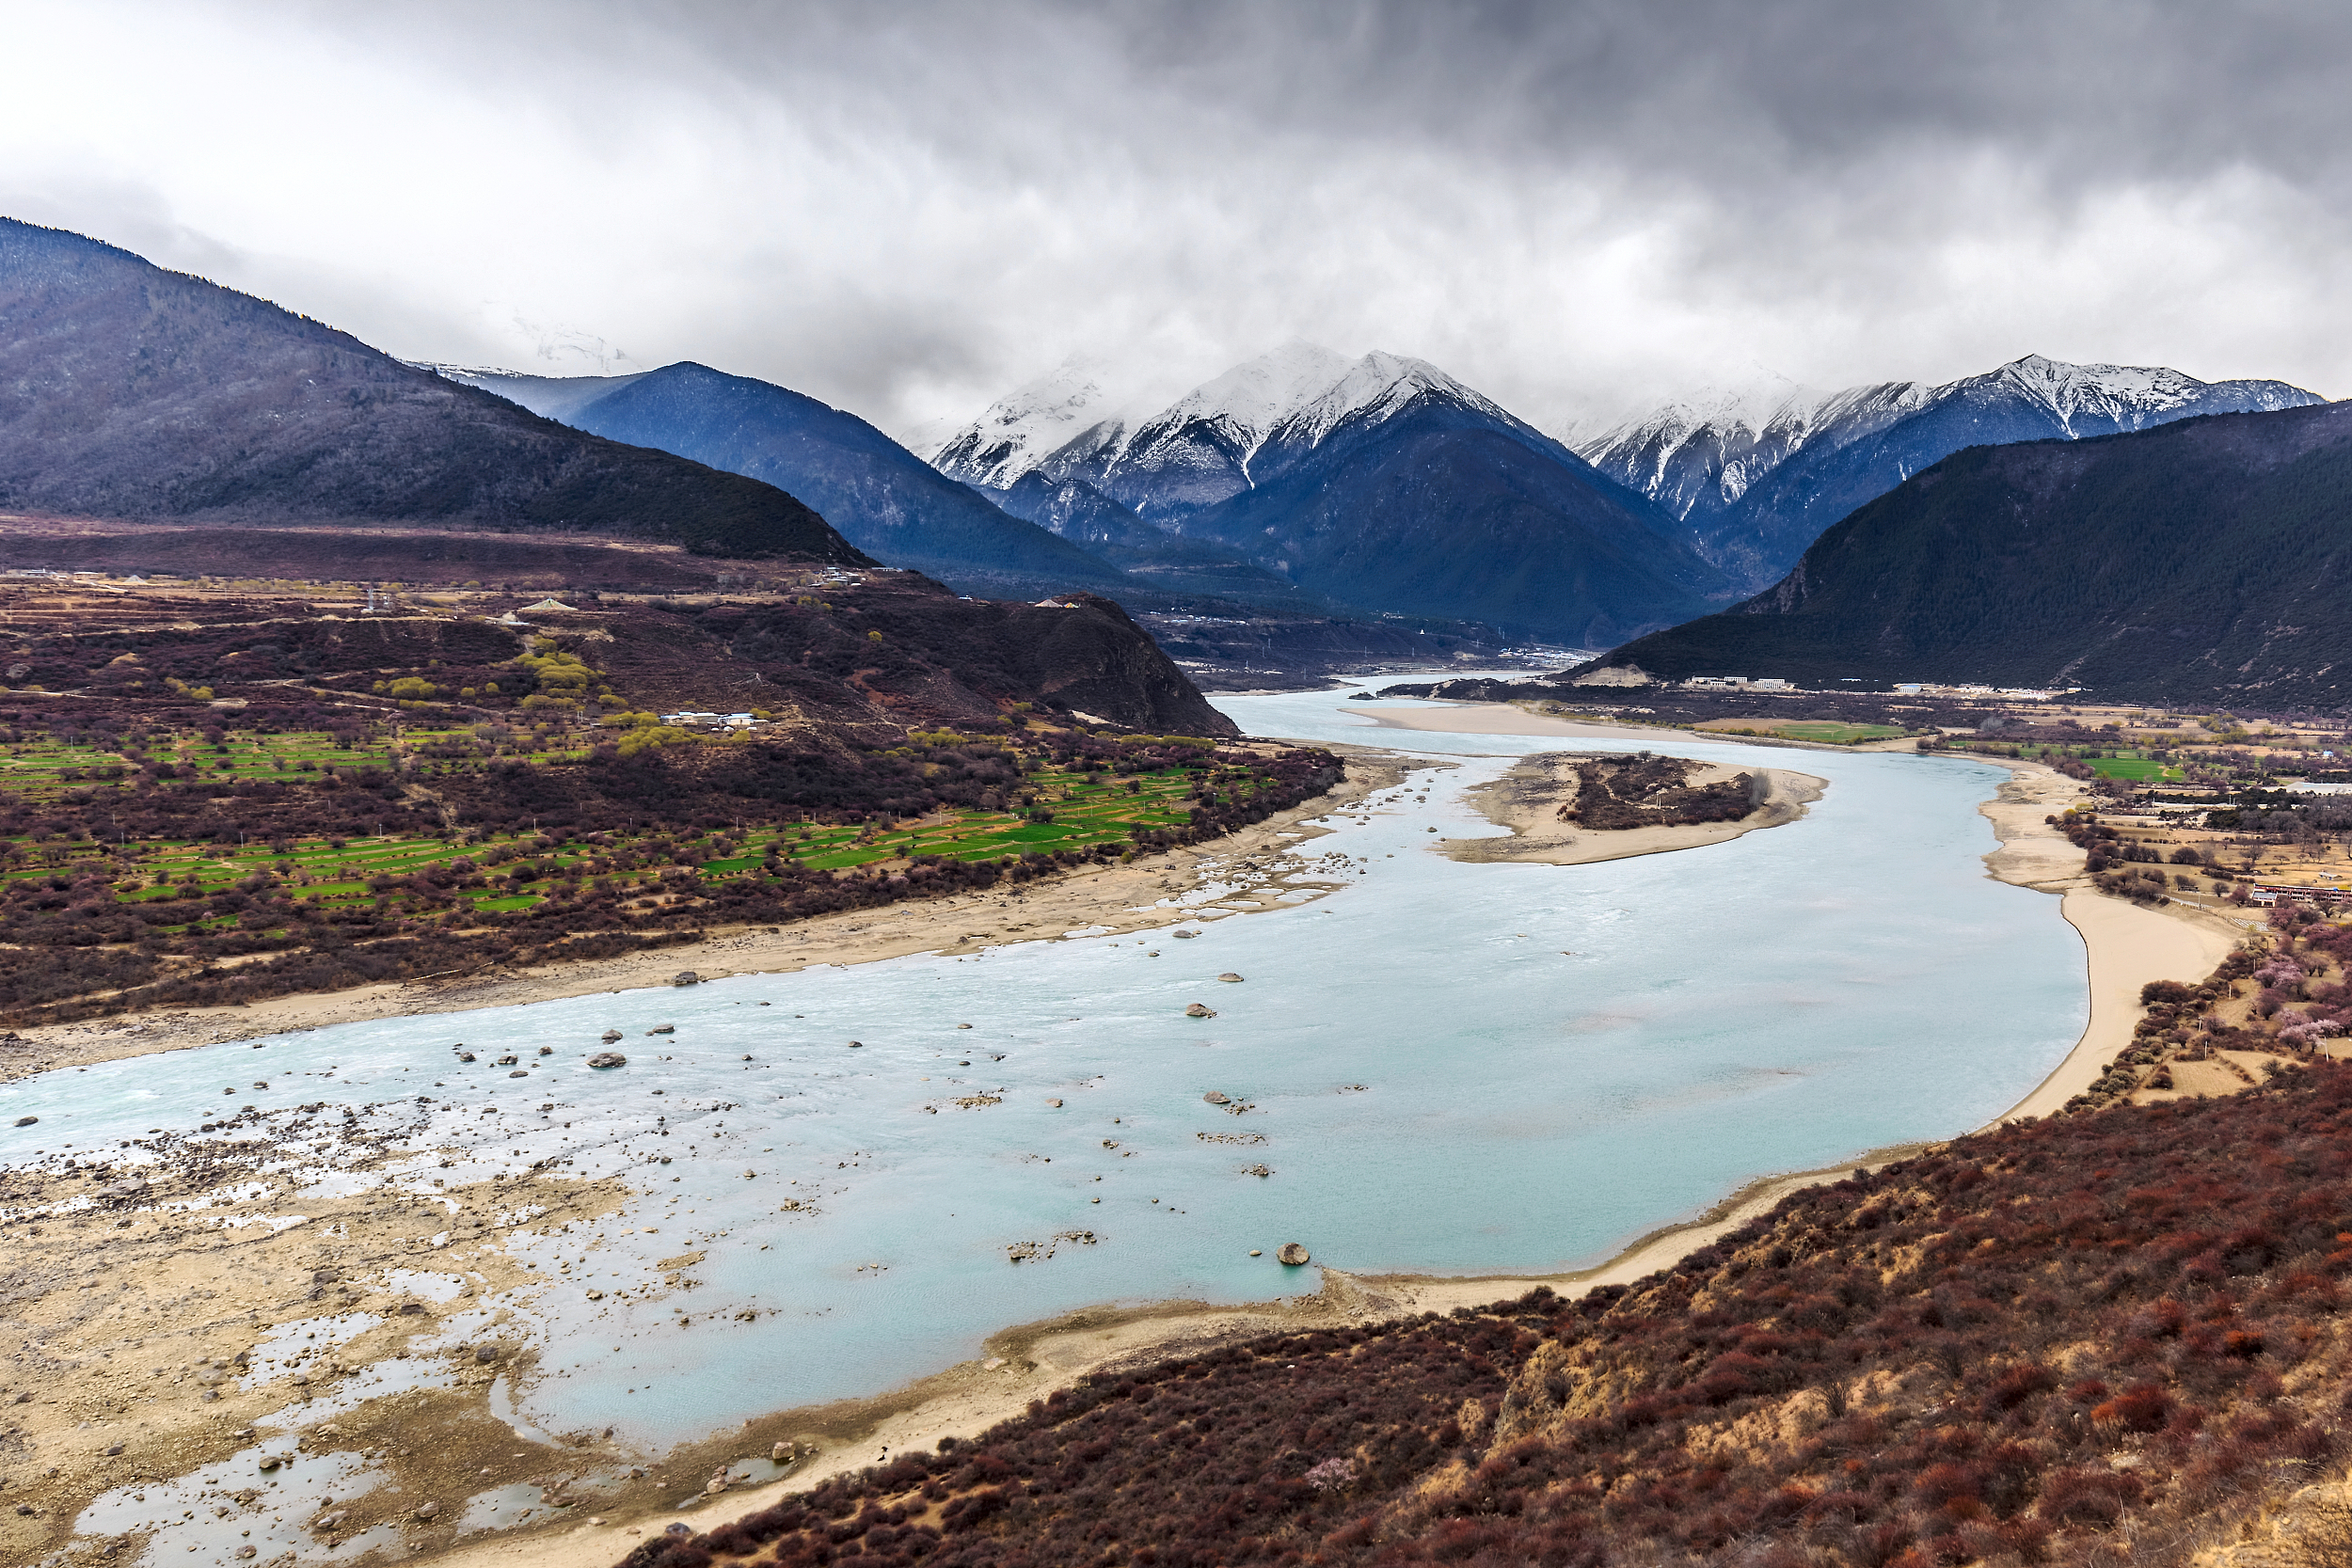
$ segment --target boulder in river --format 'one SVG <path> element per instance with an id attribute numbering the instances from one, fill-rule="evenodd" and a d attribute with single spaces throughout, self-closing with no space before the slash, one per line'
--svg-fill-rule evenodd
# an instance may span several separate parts
<path id="1" fill-rule="evenodd" d="M 701 978 L 696 972 L 691 970 L 679 972 L 672 977 L 671 984 L 675 987 L 686 987 L 700 983 Z"/>
<path id="2" fill-rule="evenodd" d="M 1212 1018 L 1216 1016 L 1214 1010 L 1207 1007 L 1204 1004 L 1195 1002 L 1188 1005 L 1185 1009 L 1185 1017 L 1199 1019 Z"/>
<path id="3" fill-rule="evenodd" d="M 39 1117 L 35 1116 L 24 1116 L 16 1119 L 14 1125 L 20 1127 L 34 1125 L 39 1121 Z"/>
<path id="4" fill-rule="evenodd" d="M 588 1058 L 588 1066 L 593 1069 L 603 1069 L 627 1066 L 628 1059 L 625 1054 L 615 1052 L 600 1052 Z"/>
<path id="5" fill-rule="evenodd" d="M 1177 940 L 1187 940 L 1196 937 L 1199 933 L 1187 930 L 1177 930 L 1172 934 Z"/>
<path id="6" fill-rule="evenodd" d="M 674 1034 L 675 1025 L 672 1024 L 664 1024 L 645 1031 L 648 1036 L 665 1036 Z"/>
<path id="7" fill-rule="evenodd" d="M 1222 973 L 1216 977 L 1218 981 L 1225 983 L 1243 983 L 1244 977 L 1238 974 L 1232 972 Z"/>
<path id="8" fill-rule="evenodd" d="M 602 1041 L 609 1044 L 619 1040 L 624 1037 L 623 1032 L 615 1028 L 608 1028 L 600 1037 Z"/>
<path id="9" fill-rule="evenodd" d="M 1284 1243 L 1276 1253 L 1278 1262 L 1290 1266 L 1302 1266 L 1311 1260 L 1309 1251 L 1302 1243 L 1294 1242 Z"/>
<path id="10" fill-rule="evenodd" d="M 1212 1090 L 1203 1095 L 1203 1099 L 1206 1103 L 1221 1106 L 1231 1103 L 1230 1098 L 1222 1092 Z"/>

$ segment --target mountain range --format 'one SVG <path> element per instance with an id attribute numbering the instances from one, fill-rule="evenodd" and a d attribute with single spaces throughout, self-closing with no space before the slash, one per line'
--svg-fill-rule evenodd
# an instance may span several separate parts
<path id="1" fill-rule="evenodd" d="M 0 218 L 0 505 L 29 511 L 129 519 L 189 519 L 245 524 L 338 523 L 601 533 L 677 545 L 707 555 L 871 564 L 816 513 L 785 491 L 663 452 L 596 438 L 401 362 L 328 325 L 77 234 Z"/>
<path id="2" fill-rule="evenodd" d="M 1787 677 L 1807 685 L 1905 680 L 2087 689 L 2099 700 L 2343 712 L 2352 701 L 2352 403 L 2187 420 L 2113 436 L 1971 447 L 1926 468 L 1832 526 L 1774 587 L 1727 610 L 1628 642 L 1598 662 L 1672 678 L 1726 673 Z"/>
<path id="3" fill-rule="evenodd" d="M 1763 391 L 1677 404 L 1574 441 L 1575 449 L 1603 473 L 1651 499 L 1684 525 L 1695 548 L 1746 591 L 1778 579 L 1833 522 L 1934 463 L 1968 446 L 2107 436 L 2208 414 L 2265 411 L 2321 404 L 2325 399 L 2277 380 L 2206 382 L 2169 369 L 2067 364 L 2030 355 L 1993 371 L 1941 385 L 1889 381 L 1821 394 L 1785 383 Z"/>

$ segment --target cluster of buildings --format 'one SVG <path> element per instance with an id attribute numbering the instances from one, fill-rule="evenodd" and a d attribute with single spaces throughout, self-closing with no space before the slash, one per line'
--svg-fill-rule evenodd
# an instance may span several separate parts
<path id="1" fill-rule="evenodd" d="M 685 728 L 748 729 L 757 722 L 755 716 L 748 712 L 725 714 L 699 711 L 681 711 L 658 715 L 662 725 Z"/>

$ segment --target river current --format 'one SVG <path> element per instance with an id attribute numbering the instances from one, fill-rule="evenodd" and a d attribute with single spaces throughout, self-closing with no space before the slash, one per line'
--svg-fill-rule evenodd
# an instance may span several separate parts
<path id="1" fill-rule="evenodd" d="M 567 1276 L 503 1300 L 540 1346 L 541 1377 L 515 1395 L 516 1420 L 555 1432 L 611 1426 L 646 1448 L 702 1434 L 762 1412 L 881 1390 L 971 1355 L 990 1331 L 1091 1303 L 1188 1297 L 1242 1302 L 1314 1289 L 1316 1273 L 1274 1262 L 1285 1241 L 1349 1272 L 1531 1272 L 1597 1260 L 1631 1237 L 1703 1209 L 1748 1180 L 1980 1125 L 2027 1092 L 2068 1051 L 2086 1017 L 2082 946 L 2049 897 L 1990 880 L 1979 860 L 1995 843 L 1975 808 L 2000 778 L 1982 764 L 1903 755 L 1756 750 L 1677 736 L 1629 743 L 1379 730 L 1339 692 L 1218 700 L 1250 733 L 1386 744 L 1449 760 L 1300 847 L 1302 857 L 1350 856 L 1344 888 L 1276 913 L 1185 916 L 1155 935 L 1028 942 L 968 958 L 928 957 L 317 1030 L 51 1074 L 0 1087 L 0 1162 L 52 1164 L 165 1128 L 190 1132 L 226 1102 L 349 1107 L 425 1152 L 373 1175 L 320 1170 L 318 1182 L 388 1181 L 412 1192 L 551 1159 L 578 1176 L 618 1176 L 636 1196 L 613 1219 L 509 1243 Z M 1461 798 L 1526 752 L 1641 746 L 1679 755 L 1792 768 L 1831 781 L 1804 820 L 1703 849 L 1572 867 L 1454 863 L 1429 850 L 1438 838 L 1495 832 Z M 693 1251 L 695 1291 L 659 1291 L 660 1262 Z M 607 1027 L 624 1031 L 628 1068 L 588 1069 Z M 465 1256 L 454 1244 L 418 1261 L 454 1291 Z M 518 1053 L 527 1080 L 491 1062 Z"/>

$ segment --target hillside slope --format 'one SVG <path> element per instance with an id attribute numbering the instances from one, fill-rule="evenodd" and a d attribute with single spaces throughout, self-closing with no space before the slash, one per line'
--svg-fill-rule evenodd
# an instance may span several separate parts
<path id="1" fill-rule="evenodd" d="M 2264 411 L 2317 404 L 2326 400 L 2282 382 L 2249 379 L 2207 383 L 2168 368 L 2068 364 L 2031 355 L 1995 370 L 1939 386 L 1902 381 L 1858 387 L 1825 395 L 1788 387 L 1763 400 L 1727 399 L 1710 407 L 1672 406 L 1575 445 L 1601 471 L 1648 496 L 1688 524 L 1701 552 L 1752 590 L 1776 579 L 1828 526 L 1931 465 L 1965 447 L 2049 439 L 2079 439 L 2139 430 L 2206 414 Z"/>
<path id="2" fill-rule="evenodd" d="M 401 523 L 614 534 L 677 544 L 703 554 L 862 563 L 866 558 L 807 507 L 779 489 L 660 452 L 588 436 L 396 360 L 329 326 L 78 235 L 0 218 L 0 503 L 21 509 L 126 518 L 183 517 L 246 523 Z"/>
<path id="3" fill-rule="evenodd" d="M 487 389 L 580 430 L 633 445 L 655 448 L 787 489 L 814 505 L 857 547 L 890 563 L 916 568 L 968 587 L 1116 587 L 1122 574 L 1076 545 L 996 507 L 976 491 L 942 474 L 863 420 L 787 388 L 687 361 L 637 375 L 607 378 L 535 378 L 497 372 L 442 369 L 441 374 Z"/>
<path id="4" fill-rule="evenodd" d="M 1731 610 L 1626 643 L 1602 661 L 1675 678 L 1701 673 L 1777 675 L 1807 682 L 1914 680 L 2084 688 L 2102 700 L 2334 710 L 2352 701 L 2352 404 L 2217 417 L 2103 439 L 1968 449 L 1859 510 L 1822 536 L 1780 584 Z"/>

